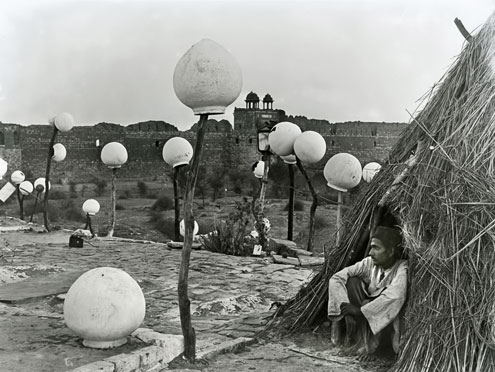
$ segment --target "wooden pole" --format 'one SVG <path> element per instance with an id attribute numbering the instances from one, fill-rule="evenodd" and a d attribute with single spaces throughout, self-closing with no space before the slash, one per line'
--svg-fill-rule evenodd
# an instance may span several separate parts
<path id="1" fill-rule="evenodd" d="M 113 237 L 115 227 L 116 211 L 116 173 L 118 168 L 114 167 L 110 169 L 112 169 L 111 190 L 111 220 L 109 229 L 107 235 L 107 237 Z"/>
<path id="2" fill-rule="evenodd" d="M 340 239 L 342 235 L 341 229 L 342 225 L 342 213 L 343 197 L 343 193 L 342 191 L 338 191 L 338 195 L 337 214 L 337 222 L 336 243 L 337 247 L 340 243 Z"/>
<path id="3" fill-rule="evenodd" d="M 293 237 L 293 226 L 294 204 L 294 197 L 295 193 L 294 180 L 294 168 L 293 164 L 288 164 L 289 174 L 289 198 L 288 219 L 288 223 L 287 240 L 288 240 L 292 241 Z"/>
<path id="4" fill-rule="evenodd" d="M 24 196 L 21 192 L 20 189 L 20 185 L 17 185 L 16 189 L 18 202 L 19 206 L 20 214 L 20 219 L 23 220 L 24 220 L 24 213 L 23 202 Z"/>
<path id="5" fill-rule="evenodd" d="M 264 208 L 266 191 L 268 183 L 268 176 L 270 164 L 270 155 L 265 155 L 263 156 L 264 166 L 264 172 L 263 174 L 261 187 L 259 204 L 260 206 L 259 210 L 259 214 L 262 215 L 263 213 Z"/>
<path id="6" fill-rule="evenodd" d="M 48 205 L 49 185 L 49 181 L 52 157 L 54 152 L 53 148 L 54 144 L 58 131 L 57 127 L 54 124 L 52 136 L 50 142 L 48 152 L 46 169 L 45 178 L 45 191 L 43 203 L 43 212 L 44 224 L 47 231 L 50 231 L 48 216 Z"/>
<path id="7" fill-rule="evenodd" d="M 173 180 L 174 200 L 174 208 L 175 212 L 174 223 L 174 237 L 175 241 L 180 241 L 180 206 L 178 190 L 178 183 L 179 165 L 174 168 Z"/>
<path id="8" fill-rule="evenodd" d="M 184 197 L 185 223 L 185 229 L 178 283 L 178 295 L 181 326 L 184 339 L 184 352 L 183 356 L 190 362 L 194 362 L 196 357 L 196 340 L 195 331 L 191 324 L 190 302 L 188 295 L 188 279 L 189 265 L 192 246 L 194 223 L 193 207 L 194 197 L 194 191 L 202 153 L 206 122 L 208 118 L 208 114 L 201 114 L 198 125 L 196 142 L 191 166 L 187 173 L 186 186 Z"/>
<path id="9" fill-rule="evenodd" d="M 313 187 L 310 179 L 303 166 L 299 159 L 297 159 L 297 164 L 298 168 L 304 176 L 306 180 L 312 196 L 313 200 L 310 210 L 309 229 L 309 234 L 308 238 L 307 251 L 312 252 L 313 248 L 314 235 L 315 231 L 314 226 L 314 218 L 318 204 L 318 197 L 316 192 Z"/>

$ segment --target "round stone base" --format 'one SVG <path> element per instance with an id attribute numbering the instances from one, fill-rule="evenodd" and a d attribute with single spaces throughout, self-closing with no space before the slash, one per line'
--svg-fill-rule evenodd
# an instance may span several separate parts
<path id="1" fill-rule="evenodd" d="M 127 343 L 127 337 L 116 340 L 108 341 L 102 341 L 88 340 L 84 339 L 83 341 L 83 345 L 90 348 L 106 349 L 111 348 L 115 348 L 123 345 Z"/>

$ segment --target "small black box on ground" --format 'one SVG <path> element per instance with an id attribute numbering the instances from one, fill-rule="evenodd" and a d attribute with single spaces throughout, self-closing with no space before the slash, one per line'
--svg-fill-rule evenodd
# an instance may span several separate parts
<path id="1" fill-rule="evenodd" d="M 69 247 L 83 247 L 84 241 L 81 237 L 73 235 L 71 235 L 69 241 Z"/>

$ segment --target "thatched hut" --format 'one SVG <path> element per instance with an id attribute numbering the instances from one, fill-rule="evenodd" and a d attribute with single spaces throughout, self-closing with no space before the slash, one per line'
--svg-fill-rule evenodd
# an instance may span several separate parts
<path id="1" fill-rule="evenodd" d="M 466 42 L 461 53 L 448 71 L 425 99 L 425 106 L 414 117 L 391 152 L 387 163 L 366 189 L 362 190 L 344 216 L 344 230 L 340 244 L 327 253 L 325 266 L 298 294 L 279 309 L 283 315 L 274 322 L 281 329 L 296 331 L 306 327 L 314 328 L 326 318 L 328 280 L 335 272 L 363 258 L 368 252 L 369 229 L 381 219 L 385 210 L 402 225 L 410 268 L 408 298 L 405 308 L 405 327 L 401 341 L 401 349 L 393 370 L 406 372 L 423 371 L 495 371 L 495 15 L 492 15 L 481 29 Z"/>

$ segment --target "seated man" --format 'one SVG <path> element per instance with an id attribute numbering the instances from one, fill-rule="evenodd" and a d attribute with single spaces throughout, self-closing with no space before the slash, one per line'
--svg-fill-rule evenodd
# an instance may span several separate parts
<path id="1" fill-rule="evenodd" d="M 408 265 L 406 260 L 401 259 L 402 253 L 402 237 L 399 229 L 379 226 L 371 233 L 371 249 L 368 257 L 353 265 L 345 268 L 332 276 L 329 283 L 328 315 L 335 325 L 338 320 L 345 318 L 346 328 L 346 340 L 364 344 L 365 346 L 358 351 L 370 355 L 376 351 L 384 334 L 391 335 L 386 337 L 392 344 L 394 352 L 398 353 L 399 341 L 399 314 L 406 298 Z"/>

